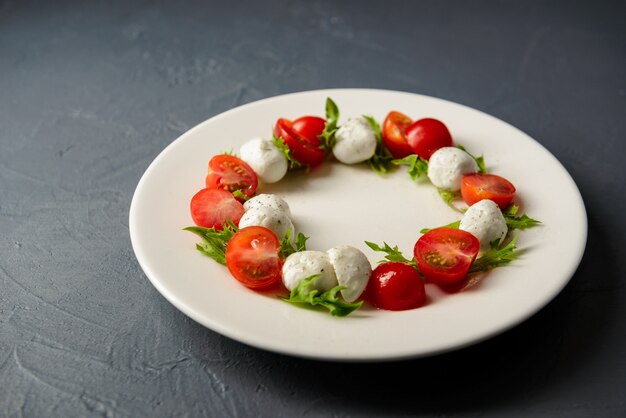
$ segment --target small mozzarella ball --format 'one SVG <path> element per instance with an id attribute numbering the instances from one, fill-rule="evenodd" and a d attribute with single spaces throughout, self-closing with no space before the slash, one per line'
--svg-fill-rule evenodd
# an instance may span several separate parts
<path id="1" fill-rule="evenodd" d="M 459 228 L 472 234 L 480 241 L 481 251 L 486 250 L 490 248 L 490 243 L 496 240 L 501 242 L 507 234 L 508 229 L 503 215 L 496 203 L 490 200 L 481 200 L 468 208 L 461 220 Z"/>
<path id="2" fill-rule="evenodd" d="M 255 138 L 250 140 L 241 146 L 240 151 L 241 159 L 249 164 L 262 181 L 266 183 L 273 183 L 282 179 L 287 172 L 288 167 L 288 163 L 284 154 L 269 140 L 261 138 Z"/>
<path id="3" fill-rule="evenodd" d="M 372 272 L 372 268 L 365 254 L 352 246 L 345 245 L 332 248 L 326 252 L 335 271 L 339 285 L 347 287 L 341 291 L 341 294 L 347 302 L 353 302 L 361 295 L 367 285 Z"/>
<path id="4" fill-rule="evenodd" d="M 294 253 L 287 257 L 283 265 L 282 272 L 282 279 L 285 286 L 290 291 L 297 287 L 300 281 L 311 276 L 319 274 L 321 276 L 313 282 L 310 287 L 323 292 L 337 286 L 337 278 L 333 267 L 327 254 L 320 251 L 303 251 Z"/>
<path id="5" fill-rule="evenodd" d="M 267 208 L 275 210 L 281 212 L 285 213 L 289 217 L 291 217 L 291 213 L 290 208 L 286 201 L 280 197 L 276 195 L 272 194 L 261 194 L 251 198 L 242 205 L 246 211 L 257 208 Z"/>
<path id="6" fill-rule="evenodd" d="M 443 147 L 434 152 L 429 159 L 427 175 L 435 187 L 456 191 L 460 190 L 462 175 L 469 173 L 474 173 L 478 171 L 478 167 L 474 159 L 467 153 L 455 147 Z"/>
<path id="7" fill-rule="evenodd" d="M 295 235 L 295 228 L 289 216 L 283 212 L 264 207 L 257 207 L 246 211 L 241 218 L 239 222 L 239 228 L 242 228 L 250 226 L 263 226 L 273 231 L 278 236 L 279 240 L 283 239 L 288 229 L 291 231 L 291 240 Z"/>
<path id="8" fill-rule="evenodd" d="M 332 150 L 335 157 L 341 162 L 347 164 L 356 164 L 367 160 L 374 155 L 376 147 L 376 137 L 369 123 L 364 118 L 349 119 L 336 131 L 335 136 L 336 142 Z"/>

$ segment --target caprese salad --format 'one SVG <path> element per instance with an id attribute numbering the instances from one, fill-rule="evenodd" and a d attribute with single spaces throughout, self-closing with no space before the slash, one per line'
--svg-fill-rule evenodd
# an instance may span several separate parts
<path id="1" fill-rule="evenodd" d="M 328 97 L 325 118 L 306 115 L 293 120 L 281 118 L 276 121 L 271 138 L 254 138 L 240 146 L 239 155 L 221 154 L 210 159 L 204 188 L 192 197 L 190 205 L 191 215 L 195 225 L 184 229 L 200 236 L 201 240 L 196 246 L 199 251 L 226 266 L 232 276 L 243 285 L 254 290 L 276 289 L 281 299 L 291 303 L 325 307 L 332 316 L 344 316 L 359 308 L 365 300 L 381 310 L 407 310 L 423 306 L 426 300 L 425 283 L 431 283 L 449 291 L 457 291 L 475 283 L 477 274 L 509 263 L 520 254 L 516 249 L 517 235 L 506 242 L 512 230 L 530 228 L 541 223 L 524 214 L 518 215 L 519 208 L 514 202 L 516 189 L 507 179 L 487 172 L 483 157 L 470 154 L 463 146 L 455 145 L 446 124 L 436 119 L 424 118 L 415 121 L 400 112 L 390 111 L 381 127 L 374 118 L 366 115 L 350 118 L 340 125 L 338 106 Z M 366 255 L 354 246 L 340 245 L 324 252 L 305 249 L 308 237 L 296 230 L 288 202 L 275 194 L 257 194 L 258 185 L 278 182 L 290 171 L 315 168 L 331 157 L 344 164 L 366 163 L 381 176 L 399 166 L 408 166 L 408 174 L 414 179 L 426 177 L 450 206 L 463 214 L 460 219 L 442 227 L 421 230 L 410 258 L 406 258 L 397 247 L 364 241 L 369 248 L 386 254 L 374 270 Z M 460 199 L 467 204 L 467 209 L 457 206 Z"/>

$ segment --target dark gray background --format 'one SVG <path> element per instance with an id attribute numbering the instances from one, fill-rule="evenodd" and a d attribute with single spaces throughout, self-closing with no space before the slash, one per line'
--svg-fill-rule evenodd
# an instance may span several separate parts
<path id="1" fill-rule="evenodd" d="M 297 2 L 98 2 L 64 1 L 0 1 L 0 414 L 8 416 L 359 416 L 624 416 L 626 412 L 625 218 L 626 90 L 626 8 L 623 2 L 483 2 L 319 1 Z M 296 359 L 252 349 L 197 325 L 169 304 L 150 284 L 136 262 L 129 240 L 127 215 L 135 185 L 153 158 L 180 134 L 207 118 L 238 105 L 282 93 L 330 87 L 369 87 L 402 90 L 440 97 L 483 110 L 522 129 L 548 148 L 566 167 L 580 187 L 589 215 L 589 239 L 582 265 L 565 290 L 542 311 L 518 327 L 484 343 L 446 355 L 390 364 L 335 364 Z"/>

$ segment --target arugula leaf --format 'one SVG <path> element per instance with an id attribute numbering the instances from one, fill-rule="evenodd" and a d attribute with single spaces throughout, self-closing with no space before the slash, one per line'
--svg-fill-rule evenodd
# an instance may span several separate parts
<path id="1" fill-rule="evenodd" d="M 461 213 L 464 213 L 466 209 L 465 210 L 457 208 L 453 203 L 453 201 L 459 197 L 461 193 L 452 191 L 446 189 L 438 188 L 438 192 L 440 196 L 447 205 L 454 210 Z"/>
<path id="2" fill-rule="evenodd" d="M 371 169 L 381 176 L 384 176 L 392 167 L 391 163 L 394 158 L 387 148 L 386 148 L 382 139 L 382 132 L 379 124 L 372 116 L 363 115 L 363 118 L 367 121 L 374 132 L 377 144 L 374 155 L 367 161 Z"/>
<path id="3" fill-rule="evenodd" d="M 338 108 L 334 101 L 329 97 L 326 100 L 325 110 L 326 122 L 325 128 L 322 133 L 319 137 L 321 141 L 321 146 L 327 153 L 331 152 L 333 147 L 335 144 L 335 134 L 338 128 L 337 125 L 340 113 Z"/>
<path id="4" fill-rule="evenodd" d="M 249 197 L 243 193 L 240 189 L 237 189 L 232 192 L 232 195 L 236 198 L 242 199 L 242 200 L 246 201 L 250 199 L 250 197 Z"/>
<path id="5" fill-rule="evenodd" d="M 281 246 L 280 250 L 281 254 L 285 258 L 294 253 L 306 250 L 306 241 L 310 238 L 301 233 L 297 233 L 295 240 L 295 243 L 292 243 L 291 236 L 291 229 L 288 229 L 284 237 L 281 241 Z"/>
<path id="6" fill-rule="evenodd" d="M 183 229 L 189 231 L 201 237 L 202 241 L 196 245 L 196 249 L 202 253 L 210 257 L 221 264 L 226 265 L 225 252 L 228 242 L 239 229 L 230 221 L 219 231 L 214 228 L 216 227 L 206 228 L 198 226 L 191 226 Z"/>
<path id="7" fill-rule="evenodd" d="M 520 252 L 516 250 L 516 245 L 519 234 L 519 232 L 507 245 L 501 248 L 498 248 L 498 243 L 495 241 L 491 244 L 491 248 L 481 256 L 477 258 L 469 269 L 468 274 L 487 271 L 492 269 L 498 267 L 508 264 L 520 256 Z"/>
<path id="8" fill-rule="evenodd" d="M 408 173 L 414 181 L 426 175 L 428 171 L 428 162 L 417 155 L 413 154 L 400 159 L 395 159 L 391 161 L 392 164 L 397 165 L 403 165 L 408 166 Z"/>
<path id="9" fill-rule="evenodd" d="M 366 241 L 365 242 L 366 245 L 373 250 L 379 252 L 383 252 L 387 254 L 384 259 L 379 261 L 379 264 L 389 261 L 393 261 L 405 263 L 417 268 L 417 265 L 414 259 L 410 260 L 403 256 L 402 252 L 399 250 L 398 246 L 390 247 L 385 241 L 382 247 L 372 242 Z"/>
<path id="10" fill-rule="evenodd" d="M 337 317 L 344 317 L 362 306 L 363 300 L 356 303 L 347 303 L 340 300 L 337 294 L 346 287 L 341 286 L 337 286 L 319 295 L 319 290 L 310 288 L 313 282 L 321 276 L 318 274 L 306 278 L 300 281 L 298 285 L 292 290 L 289 297 L 280 297 L 281 300 L 295 304 L 307 304 L 313 306 L 322 306 L 328 309 L 331 315 Z"/>
<path id="11" fill-rule="evenodd" d="M 290 171 L 302 169 L 307 167 L 299 162 L 293 157 L 289 148 L 285 143 L 282 138 L 277 137 L 273 134 L 272 139 L 273 144 L 284 154 L 288 162 L 289 168 Z"/>
<path id="12" fill-rule="evenodd" d="M 485 164 L 483 155 L 481 155 L 477 157 L 467 151 L 467 150 L 464 146 L 460 145 L 457 144 L 456 147 L 461 150 L 465 152 L 472 157 L 475 161 L 478 167 L 479 171 L 479 173 L 483 173 L 483 174 L 487 173 L 486 165 Z"/>
<path id="13" fill-rule="evenodd" d="M 534 227 L 539 225 L 543 222 L 529 217 L 525 214 L 520 216 L 516 216 L 519 210 L 519 206 L 512 204 L 502 211 L 507 226 L 510 230 L 517 229 L 522 230 Z"/>
<path id="14" fill-rule="evenodd" d="M 232 148 L 228 151 L 226 151 L 222 154 L 224 155 L 228 155 L 231 156 L 238 157 L 237 153 Z"/>
<path id="15" fill-rule="evenodd" d="M 420 230 L 420 233 L 424 234 L 428 232 L 433 229 L 442 228 L 446 227 L 447 228 L 451 228 L 458 229 L 460 225 L 460 220 L 452 222 L 450 224 L 444 225 L 440 227 L 434 228 L 424 228 Z"/>

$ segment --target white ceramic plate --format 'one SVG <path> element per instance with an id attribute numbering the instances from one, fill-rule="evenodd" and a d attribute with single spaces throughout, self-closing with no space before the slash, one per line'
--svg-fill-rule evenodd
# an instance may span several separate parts
<path id="1" fill-rule="evenodd" d="M 183 313 L 212 330 L 249 345 L 276 352 L 310 358 L 347 361 L 377 361 L 424 356 L 459 348 L 498 334 L 531 316 L 556 296 L 573 275 L 581 259 L 586 242 L 587 220 L 583 202 L 575 183 L 557 159 L 533 139 L 512 126 L 480 111 L 436 98 L 401 92 L 361 89 L 338 89 L 296 93 L 262 100 L 229 111 L 205 121 L 178 138 L 157 157 L 139 181 L 130 209 L 130 231 L 133 247 L 140 265 L 157 290 Z M 216 154 L 235 149 L 254 136 L 270 137 L 272 126 L 279 116 L 293 119 L 305 114 L 323 115 L 326 96 L 333 98 L 341 110 L 341 123 L 348 117 L 369 114 L 381 122 L 390 110 L 398 110 L 415 118 L 434 117 L 446 122 L 456 143 L 463 144 L 471 153 L 484 154 L 489 171 L 506 177 L 517 186 L 519 200 L 527 214 L 544 222 L 543 226 L 522 232 L 517 245 L 528 252 L 509 266 L 494 270 L 474 288 L 457 294 L 446 294 L 427 284 L 428 304 L 420 309 L 400 312 L 380 311 L 365 307 L 344 318 L 335 318 L 322 312 L 295 307 L 269 295 L 263 295 L 245 288 L 231 277 L 226 268 L 194 250 L 198 237 L 181 229 L 192 224 L 188 201 L 204 184 L 208 160 Z M 413 183 L 403 169 L 383 179 L 364 166 L 346 166 L 332 161 L 306 175 L 291 175 L 277 184 L 261 186 L 259 192 L 278 193 L 290 203 L 296 227 L 310 237 L 308 249 L 323 250 L 347 243 L 365 251 L 373 265 L 382 257 L 365 246 L 363 240 L 392 243 L 410 255 L 421 228 L 439 226 L 460 218 L 441 201 L 433 185 Z"/>

